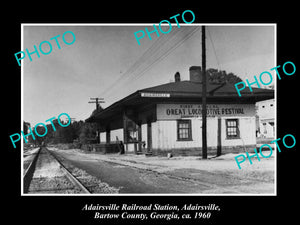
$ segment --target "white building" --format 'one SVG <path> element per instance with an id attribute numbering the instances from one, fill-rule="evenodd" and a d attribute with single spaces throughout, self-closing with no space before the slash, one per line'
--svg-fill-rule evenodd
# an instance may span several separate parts
<path id="1" fill-rule="evenodd" d="M 165 155 L 168 153 L 175 155 L 201 155 L 202 151 L 202 119 L 201 115 L 202 105 L 202 94 L 201 71 L 200 67 L 192 66 L 190 69 L 190 81 L 180 81 L 180 74 L 176 73 L 174 82 L 139 90 L 115 103 L 98 113 L 92 116 L 85 121 L 90 122 L 97 122 L 100 127 L 100 143 L 112 143 L 118 141 L 123 141 L 126 153 L 131 152 L 137 153 L 146 151 L 156 155 Z M 211 84 L 207 83 L 207 138 L 208 154 L 214 154 L 218 155 L 229 152 L 252 151 L 256 146 L 255 102 L 259 101 L 274 98 L 274 91 L 265 89 L 253 88 L 253 92 L 248 91 L 244 91 L 242 97 L 239 97 L 233 84 Z"/>
<path id="2" fill-rule="evenodd" d="M 258 137 L 269 138 L 274 138 L 275 136 L 275 99 L 267 99 L 269 100 L 260 101 L 256 103 L 257 110 L 258 122 L 259 133 Z"/>

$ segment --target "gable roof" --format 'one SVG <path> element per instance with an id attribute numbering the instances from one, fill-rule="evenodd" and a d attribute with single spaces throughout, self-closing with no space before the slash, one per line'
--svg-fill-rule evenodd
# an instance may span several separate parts
<path id="1" fill-rule="evenodd" d="M 176 82 L 164 84 L 140 90 L 140 91 L 145 92 L 158 92 L 179 93 L 198 93 L 202 98 L 202 83 L 200 82 L 186 81 L 179 81 L 181 82 Z M 229 83 L 217 84 L 207 83 L 207 93 L 208 95 L 219 96 L 235 96 L 239 98 L 237 91 L 234 85 Z M 272 93 L 274 94 L 274 90 L 267 89 L 255 88 L 252 87 L 253 91 L 251 92 L 248 87 L 241 91 L 241 95 L 245 97 L 246 96 L 250 95 L 252 96 L 256 94 L 261 94 L 268 95 Z"/>
<path id="2" fill-rule="evenodd" d="M 171 93 L 182 92 L 187 92 L 187 93 L 191 92 L 198 93 L 202 93 L 202 83 L 189 81 L 182 81 L 178 82 L 174 82 L 160 85 L 140 90 L 140 91 L 151 92 L 167 92 Z M 207 84 L 207 90 L 208 92 L 217 87 L 221 85 L 215 84 Z"/>
<path id="3" fill-rule="evenodd" d="M 155 86 L 139 90 L 124 98 L 114 103 L 102 111 L 95 114 L 89 117 L 86 121 L 91 122 L 105 117 L 110 116 L 115 113 L 119 113 L 122 111 L 122 107 L 131 106 L 136 106 L 140 104 L 150 103 L 167 102 L 194 102 L 201 102 L 202 94 L 202 82 L 184 81 L 180 81 L 178 82 L 173 82 Z M 241 91 L 241 97 L 239 97 L 234 84 L 226 83 L 221 84 L 217 84 L 207 83 L 207 103 L 255 103 L 255 102 L 274 98 L 274 90 L 257 88 L 252 88 L 252 92 L 247 88 Z M 168 94 L 157 97 L 143 97 L 141 93 L 151 93 Z"/>

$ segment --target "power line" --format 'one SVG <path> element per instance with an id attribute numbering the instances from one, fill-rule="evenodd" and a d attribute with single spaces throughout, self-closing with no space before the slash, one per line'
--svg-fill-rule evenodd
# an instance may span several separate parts
<path id="1" fill-rule="evenodd" d="M 165 58 L 177 48 L 180 46 L 187 40 L 197 31 L 201 28 L 198 27 L 196 28 L 183 39 L 176 43 L 169 49 L 162 55 L 153 62 L 136 76 L 137 77 L 138 77 L 135 81 L 141 78 L 143 74 L 147 72 L 150 68 L 151 66 L 155 64 L 160 60 L 161 60 L 160 62 Z"/>
<path id="2" fill-rule="evenodd" d="M 161 47 L 160 46 L 165 44 L 170 38 L 169 38 L 165 36 L 160 36 L 141 56 L 137 59 L 133 65 L 115 81 L 101 93 L 101 95 L 106 94 L 107 91 L 112 90 L 110 89 L 123 79 L 127 79 L 126 75 L 130 73 L 134 73 L 147 59 L 148 61 L 150 56 L 151 58 L 151 54 L 156 54 L 157 48 Z M 173 36 L 177 34 L 177 33 L 181 30 L 177 29 L 173 32 Z"/>
<path id="3" fill-rule="evenodd" d="M 166 50 L 163 48 L 165 47 L 167 42 L 170 43 L 171 41 L 182 33 L 184 33 L 184 29 L 180 29 L 182 30 L 176 30 L 171 37 L 169 37 L 163 36 L 166 38 L 162 39 L 157 39 L 163 41 L 156 41 L 147 51 L 148 54 L 144 54 L 142 58 L 139 58 L 137 62 L 139 62 L 137 67 L 131 70 L 132 72 L 128 75 L 130 76 L 124 76 L 124 80 L 130 80 L 133 75 L 134 77 L 134 74 L 139 72 L 139 70 L 144 70 L 144 68 L 152 62 L 157 57 L 156 55 Z M 112 88 L 113 86 L 122 85 L 119 83 L 113 83 L 115 84 L 111 85 L 109 91 L 110 91 L 114 90 Z"/>
<path id="4" fill-rule="evenodd" d="M 145 66 L 138 71 L 137 70 L 133 71 L 128 77 L 124 78 L 128 80 L 123 85 L 129 83 L 127 82 L 132 81 L 132 78 L 139 77 L 141 77 L 144 73 L 148 71 L 152 65 L 156 64 L 158 60 L 163 59 L 168 56 L 171 52 L 181 45 L 181 44 L 192 36 L 199 28 L 199 27 L 194 28 L 194 27 L 188 30 L 193 30 L 184 37 L 179 37 L 178 39 L 180 40 L 176 40 L 177 37 L 182 33 L 186 33 L 187 32 L 183 29 L 179 32 L 178 32 L 170 38 L 166 39 L 162 44 L 161 43 L 157 44 L 156 48 L 160 48 L 155 52 L 151 54 L 153 55 L 147 56 L 147 62 L 150 62 L 146 64 L 145 65 Z M 165 48 L 167 49 L 165 49 L 160 46 L 165 44 L 167 41 L 170 45 Z M 171 41 L 171 39 L 175 39 L 175 40 L 176 41 Z M 161 52 L 165 52 L 162 55 Z M 115 84 L 116 87 L 119 84 Z"/>
<path id="5" fill-rule="evenodd" d="M 110 92 L 114 90 L 111 88 L 122 85 L 121 80 L 128 80 L 137 72 L 142 69 L 143 69 L 143 67 L 147 65 L 148 62 L 152 60 L 152 58 L 156 55 L 159 50 L 161 50 L 160 46 L 162 46 L 169 40 L 166 38 L 159 38 L 154 43 L 130 68 L 126 71 L 126 73 L 109 86 L 103 94 L 107 94 L 106 91 Z M 178 32 L 176 29 L 175 36 Z"/>
<path id="6" fill-rule="evenodd" d="M 208 27 L 207 26 L 208 35 L 210 40 L 212 44 L 213 51 L 216 58 L 217 64 L 219 69 L 221 70 L 221 68 L 217 55 L 215 48 L 214 43 L 211 37 Z"/>
<path id="7" fill-rule="evenodd" d="M 194 28 L 187 27 L 188 33 L 186 36 L 182 37 L 179 35 L 183 34 L 187 34 L 186 29 L 178 29 L 174 30 L 174 32 L 170 38 L 168 35 L 161 36 L 139 57 L 135 63 L 111 85 L 102 93 L 107 94 L 106 91 L 113 91 L 115 87 L 122 84 L 117 82 L 124 80 L 123 85 L 126 84 L 136 77 L 136 80 L 140 79 L 151 67 L 153 65 L 157 63 L 161 58 L 161 61 L 188 39 L 198 30 L 200 29 L 200 27 Z M 98 101 L 100 100 L 104 100 L 104 98 L 89 98 L 95 101 L 91 101 L 88 103 L 96 103 L 96 108 L 99 107 L 99 103 L 104 103 L 104 101 Z M 81 116 L 87 113 L 81 113 L 80 117 Z M 128 72 L 132 72 L 130 75 Z M 125 77 L 128 73 L 129 75 Z"/>

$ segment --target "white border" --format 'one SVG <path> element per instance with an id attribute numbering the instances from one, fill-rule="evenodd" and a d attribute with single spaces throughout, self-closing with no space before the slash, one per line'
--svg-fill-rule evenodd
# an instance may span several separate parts
<path id="1" fill-rule="evenodd" d="M 87 197 L 94 196 L 277 196 L 277 156 L 276 145 L 274 151 L 274 161 L 275 159 L 274 168 L 275 172 L 274 185 L 274 194 L 197 194 L 161 194 L 157 193 L 153 194 L 132 194 L 128 193 L 114 194 L 23 194 L 23 177 L 24 173 L 23 166 L 23 146 L 24 148 L 23 141 L 21 141 L 21 196 L 89 196 Z M 23 44 L 24 40 L 23 37 L 24 33 L 23 30 L 24 26 L 149 26 L 158 25 L 158 23 L 21 23 L 21 52 L 24 48 Z M 277 66 L 277 23 L 225 23 L 227 24 L 219 23 L 198 23 L 184 24 L 180 23 L 180 26 L 203 26 L 201 25 L 210 26 L 274 26 L 274 59 L 275 63 L 274 67 Z M 23 61 L 21 61 L 21 131 L 23 128 L 23 90 Z M 277 79 L 275 79 L 275 85 L 274 83 L 275 93 L 275 139 L 277 139 Z M 171 23 L 172 26 L 177 26 L 177 23 Z M 163 26 L 167 26 L 169 24 L 160 24 Z"/>

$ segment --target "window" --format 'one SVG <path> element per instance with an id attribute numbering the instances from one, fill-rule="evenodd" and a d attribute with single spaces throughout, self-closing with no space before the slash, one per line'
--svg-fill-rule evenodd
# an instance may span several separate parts
<path id="1" fill-rule="evenodd" d="M 192 140 L 191 131 L 191 120 L 177 120 L 177 140 L 180 141 L 185 141 Z"/>
<path id="2" fill-rule="evenodd" d="M 227 119 L 226 122 L 226 135 L 227 139 L 232 139 L 239 138 L 239 132 L 238 123 L 238 119 Z"/>
<path id="3" fill-rule="evenodd" d="M 266 134 L 267 134 L 267 124 L 265 123 L 263 123 L 263 129 L 264 129 L 263 133 Z"/>

